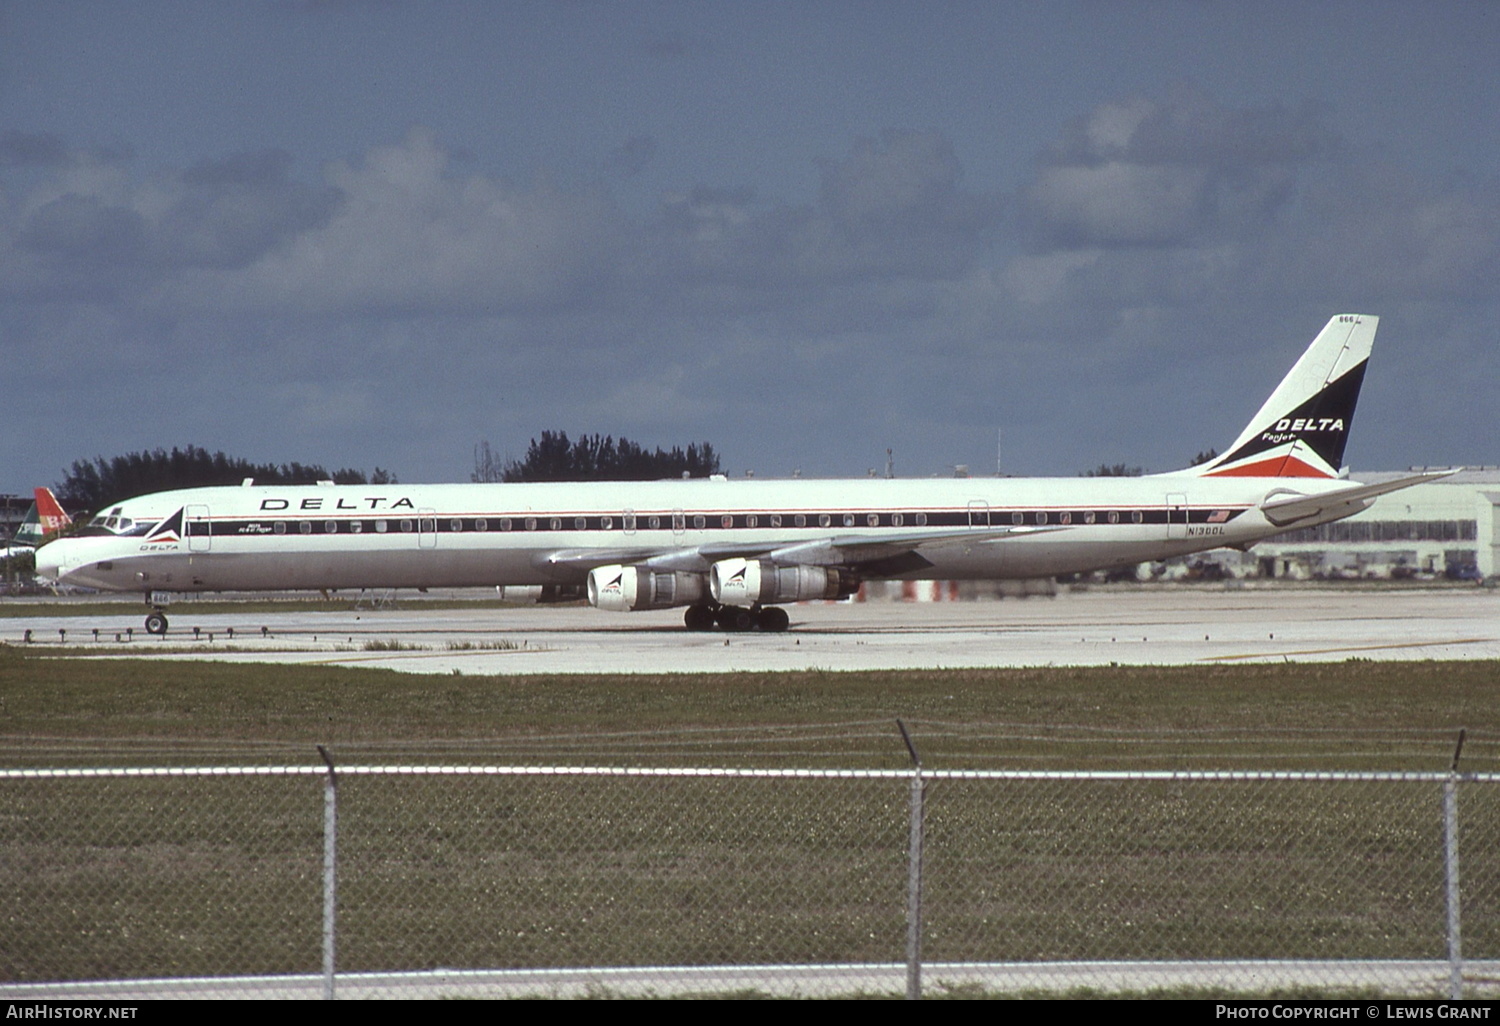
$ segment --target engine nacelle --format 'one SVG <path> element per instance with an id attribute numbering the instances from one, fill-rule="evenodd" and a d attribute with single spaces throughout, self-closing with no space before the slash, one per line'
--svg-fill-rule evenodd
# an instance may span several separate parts
<path id="1" fill-rule="evenodd" d="M 856 591 L 859 583 L 849 571 L 838 568 L 807 565 L 781 566 L 770 560 L 750 560 L 736 558 L 718 561 L 711 566 L 709 574 L 709 588 L 714 600 L 724 605 L 745 606 L 848 597 Z"/>
<path id="2" fill-rule="evenodd" d="M 605 611 L 629 611 L 647 609 L 657 609 L 696 604 L 704 601 L 706 589 L 704 574 L 679 571 L 653 571 L 646 567 L 617 565 L 608 565 L 590 570 L 587 582 L 587 593 L 590 604 Z"/>

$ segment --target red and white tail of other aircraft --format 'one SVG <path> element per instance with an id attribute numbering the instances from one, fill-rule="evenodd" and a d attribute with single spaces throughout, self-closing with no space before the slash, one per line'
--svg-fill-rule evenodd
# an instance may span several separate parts
<path id="1" fill-rule="evenodd" d="M 34 490 L 34 501 L 9 544 L 0 550 L 0 559 L 10 558 L 32 552 L 38 546 L 70 525 L 71 519 L 62 508 L 48 488 L 39 487 Z"/>
<path id="2" fill-rule="evenodd" d="M 1443 476 L 1441 471 L 1368 486 L 1340 477 L 1343 455 L 1378 318 L 1348 313 L 1330 321 L 1222 457 L 1181 471 L 1135 478 L 1002 478 L 806 480 L 726 479 L 583 483 L 442 485 L 221 487 L 166 492 L 129 499 L 101 512 L 83 532 L 48 543 L 37 554 L 38 572 L 61 583 L 144 594 L 153 607 L 146 628 L 159 634 L 168 628 L 161 606 L 174 592 L 358 588 L 534 586 L 581 591 L 600 609 L 622 611 L 683 607 L 688 630 L 786 630 L 785 603 L 851 595 L 865 579 L 984 579 L 1041 577 L 1121 566 L 1226 546 L 1244 548 L 1277 533 L 1347 517 L 1370 506 L 1378 495 Z"/>

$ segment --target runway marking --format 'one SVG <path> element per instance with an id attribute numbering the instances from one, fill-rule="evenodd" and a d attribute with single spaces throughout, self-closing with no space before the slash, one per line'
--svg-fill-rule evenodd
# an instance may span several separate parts
<path id="1" fill-rule="evenodd" d="M 1323 655 L 1341 652 L 1352 652 L 1448 646 L 1452 645 L 1481 644 L 1491 643 L 1497 640 L 1493 638 L 1466 638 L 1439 641 L 1357 645 L 1260 653 L 1212 656 L 1201 657 L 1200 661 L 1230 661 L 1251 659 L 1274 658 L 1278 656 L 1311 655 Z"/>

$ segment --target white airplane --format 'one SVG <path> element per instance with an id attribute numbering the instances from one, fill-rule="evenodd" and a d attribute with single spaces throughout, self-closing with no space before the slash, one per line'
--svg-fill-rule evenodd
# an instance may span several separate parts
<path id="1" fill-rule="evenodd" d="M 1353 484 L 1339 475 L 1350 424 L 1378 322 L 1372 315 L 1338 315 L 1326 326 L 1224 455 L 1182 471 L 1135 478 L 1028 479 L 680 480 L 634 482 L 356 486 L 242 486 L 181 490 L 131 498 L 105 511 L 79 534 L 50 542 L 37 552 L 37 573 L 61 583 L 144 593 L 152 607 L 145 629 L 165 634 L 170 593 L 233 590 L 543 586 L 585 589 L 592 605 L 613 612 L 684 606 L 687 629 L 782 631 L 790 624 L 782 603 L 849 596 L 864 579 L 985 579 L 1041 577 L 1121 566 L 1227 546 L 1244 548 L 1283 531 L 1339 520 L 1369 507 L 1377 496 L 1448 473 L 1420 474 L 1376 485 Z"/>

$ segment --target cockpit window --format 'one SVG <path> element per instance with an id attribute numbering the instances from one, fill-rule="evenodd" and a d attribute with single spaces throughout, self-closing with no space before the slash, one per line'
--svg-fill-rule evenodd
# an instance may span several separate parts
<path id="1" fill-rule="evenodd" d="M 79 536 L 100 536 L 111 535 L 121 537 L 134 537 L 143 536 L 156 526 L 157 521 L 138 521 L 128 517 L 119 516 L 117 508 L 106 516 L 97 516 L 83 529 L 79 532 Z"/>

